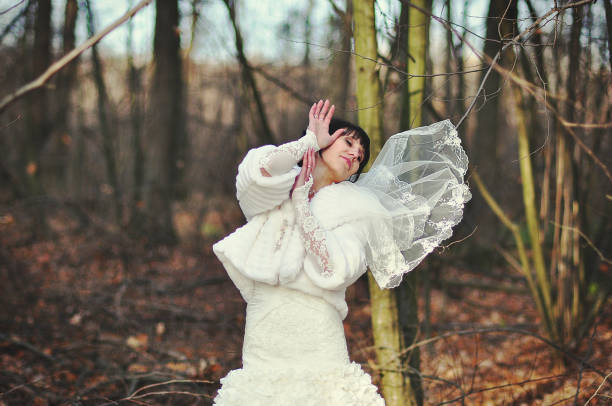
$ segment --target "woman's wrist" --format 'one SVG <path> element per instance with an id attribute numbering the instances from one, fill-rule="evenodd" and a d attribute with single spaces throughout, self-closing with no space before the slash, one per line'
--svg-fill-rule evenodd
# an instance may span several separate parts
<path id="1" fill-rule="evenodd" d="M 321 149 L 318 143 L 318 140 L 316 135 L 312 130 L 308 129 L 307 129 L 305 134 L 302 138 L 307 146 L 306 150 L 309 147 L 314 148 L 315 152 Z"/>
<path id="2" fill-rule="evenodd" d="M 308 200 L 308 196 L 311 188 L 313 184 L 313 178 L 311 175 L 304 184 L 300 186 L 295 187 L 292 192 L 291 196 L 293 200 Z"/>

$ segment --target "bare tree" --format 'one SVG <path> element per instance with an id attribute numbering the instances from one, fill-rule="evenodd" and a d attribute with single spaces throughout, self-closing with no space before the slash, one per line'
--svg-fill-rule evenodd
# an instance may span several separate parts
<path id="1" fill-rule="evenodd" d="M 108 94 L 104 78 L 102 62 L 98 53 L 97 44 L 92 47 L 92 61 L 94 81 L 97 92 L 97 111 L 98 121 L 102 138 L 102 147 L 106 170 L 107 179 L 111 189 L 113 212 L 115 221 L 120 221 L 121 208 L 120 203 L 119 179 L 118 181 L 115 148 L 114 132 L 112 128 L 113 115 L 110 109 Z M 93 37 L 95 31 L 95 23 L 90 0 L 86 0 L 88 34 Z"/>
<path id="2" fill-rule="evenodd" d="M 127 81 L 128 97 L 130 109 L 130 122 L 132 142 L 132 191 L 130 208 L 129 213 L 129 231 L 137 235 L 142 229 L 144 220 L 142 211 L 143 201 L 143 193 L 145 169 L 145 164 L 142 136 L 144 109 L 142 82 L 142 69 L 135 66 L 133 44 L 133 23 L 131 19 L 128 23 L 128 33 L 126 46 L 127 50 L 127 70 L 128 76 Z"/>
<path id="3" fill-rule="evenodd" d="M 471 162 L 478 170 L 486 184 L 495 184 L 499 176 L 499 129 L 505 119 L 501 113 L 503 80 L 501 74 L 492 71 L 484 85 L 483 92 L 479 100 L 476 136 L 470 146 Z M 489 6 L 484 53 L 492 59 L 504 45 L 503 41 L 510 39 L 516 34 L 517 4 L 518 0 L 490 0 Z M 477 194 L 468 208 L 468 217 L 478 217 L 479 235 L 486 239 L 495 235 L 495 225 L 491 214 L 484 209 L 484 200 Z M 513 64 L 512 55 L 509 49 L 501 54 L 499 63 L 505 67 Z"/>
<path id="4" fill-rule="evenodd" d="M 267 116 L 261 95 L 257 83 L 253 74 L 253 69 L 245 55 L 243 38 L 238 25 L 236 11 L 236 5 L 234 1 L 228 0 L 224 0 L 234 30 L 236 50 L 237 54 L 236 56 L 240 66 L 244 84 L 250 93 L 255 104 L 255 111 L 252 115 L 255 126 L 258 130 L 260 144 L 274 144 L 274 136 L 268 122 Z"/>
<path id="5" fill-rule="evenodd" d="M 333 73 L 330 77 L 330 81 L 329 86 L 332 90 L 332 96 L 338 112 L 346 112 L 351 78 L 351 66 L 352 60 L 350 51 L 351 50 L 353 11 L 352 0 L 346 0 L 345 10 L 340 9 L 333 1 L 331 3 L 337 18 L 337 26 L 341 36 L 340 41 L 341 51 L 334 54 L 333 69 Z"/>
<path id="6" fill-rule="evenodd" d="M 56 106 L 57 110 L 55 114 L 53 129 L 54 137 L 59 148 L 58 155 L 65 158 L 69 157 L 69 146 L 71 145 L 72 135 L 70 129 L 69 121 L 71 109 L 71 95 L 75 84 L 78 65 L 78 59 L 67 65 L 58 75 L 57 80 L 57 90 L 55 94 Z M 78 13 L 79 8 L 76 0 L 67 0 L 64 9 L 64 23 L 62 31 L 62 51 L 64 55 L 68 54 L 71 50 L 75 48 L 75 32 Z M 66 159 L 58 159 L 59 163 L 56 166 L 58 173 L 61 169 L 65 174 L 67 169 Z"/>
<path id="7" fill-rule="evenodd" d="M 58 75 L 57 80 L 57 113 L 55 117 L 55 124 L 57 132 L 62 133 L 66 131 L 68 127 L 67 121 L 70 111 L 70 104 L 69 100 L 74 83 L 77 67 L 77 61 L 75 60 L 64 68 Z M 65 5 L 64 14 L 64 24 L 62 32 L 62 51 L 64 55 L 69 53 L 75 46 L 75 31 L 78 13 L 78 8 L 77 0 L 67 0 Z"/>
<path id="8" fill-rule="evenodd" d="M 28 118 L 26 122 L 28 136 L 25 140 L 22 161 L 22 169 L 28 194 L 33 195 L 42 194 L 43 189 L 40 177 L 40 152 L 47 141 L 50 133 L 50 128 L 48 112 L 48 90 L 40 89 L 29 96 L 26 102 Z M 36 0 L 36 15 L 34 25 L 34 42 L 32 51 L 31 68 L 30 74 L 34 77 L 45 71 L 51 60 L 51 40 L 52 36 L 51 17 L 51 0 Z"/>
<path id="9" fill-rule="evenodd" d="M 157 0 L 156 5 L 156 12 L 154 46 L 154 70 L 151 87 L 151 94 L 148 115 L 148 145 L 145 165 L 146 169 L 145 182 L 146 197 L 145 202 L 149 235 L 155 241 L 166 243 L 176 243 L 176 236 L 172 220 L 172 203 L 177 197 L 178 188 L 185 164 L 186 135 L 185 122 L 182 59 L 180 51 L 179 11 L 178 0 Z"/>
<path id="10" fill-rule="evenodd" d="M 358 121 L 371 138 L 372 159 L 376 157 L 382 146 L 382 111 L 380 85 L 376 61 L 378 53 L 378 48 L 376 39 L 373 0 L 353 0 L 355 26 L 354 31 L 356 57 L 355 62 L 357 85 Z M 392 406 L 398 405 L 415 404 L 410 392 L 410 385 L 405 385 L 399 358 L 401 341 L 401 335 L 398 320 L 398 311 L 397 302 L 393 291 L 382 289 L 378 287 L 372 275 L 368 274 L 372 312 L 371 319 L 378 364 L 381 372 L 382 391 L 387 405 Z"/>

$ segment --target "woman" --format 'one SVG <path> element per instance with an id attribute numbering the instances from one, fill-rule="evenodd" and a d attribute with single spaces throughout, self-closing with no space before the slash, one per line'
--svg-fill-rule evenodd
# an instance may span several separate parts
<path id="1" fill-rule="evenodd" d="M 344 297 L 345 289 L 359 278 L 369 266 L 380 287 L 387 288 L 398 286 L 403 273 L 411 270 L 444 239 L 450 236 L 452 227 L 460 220 L 464 202 L 470 197 L 463 180 L 468 162 L 453 127 L 448 121 L 398 134 L 389 139 L 369 172 L 359 176 L 369 157 L 369 139 L 362 129 L 346 122 L 332 121 L 334 107 L 320 101 L 310 108 L 308 129 L 301 139 L 276 147 L 267 145 L 250 151 L 239 166 L 236 183 L 238 200 L 248 223 L 212 247 L 247 303 L 247 314 L 243 352 L 243 368 L 232 371 L 223 379 L 215 405 L 385 405 L 369 376 L 356 364 L 349 361 L 342 321 L 348 310 Z"/>

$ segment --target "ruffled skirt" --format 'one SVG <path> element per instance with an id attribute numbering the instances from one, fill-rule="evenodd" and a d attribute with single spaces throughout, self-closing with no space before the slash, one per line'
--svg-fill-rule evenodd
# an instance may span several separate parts
<path id="1" fill-rule="evenodd" d="M 272 406 L 276 405 L 315 406 L 380 406 L 384 403 L 370 377 L 359 365 L 349 361 L 342 321 L 336 309 L 324 300 L 295 290 L 257 283 L 252 297 L 247 306 L 247 316 L 243 349 L 243 368 L 232 371 L 221 380 L 222 387 L 219 391 L 214 404 L 218 406 Z"/>

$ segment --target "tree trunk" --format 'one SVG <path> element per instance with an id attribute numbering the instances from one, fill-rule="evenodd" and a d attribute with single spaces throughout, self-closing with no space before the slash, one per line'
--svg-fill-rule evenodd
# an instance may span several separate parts
<path id="1" fill-rule="evenodd" d="M 606 19 L 607 30 L 608 40 L 608 50 L 610 66 L 609 68 L 612 69 L 612 13 L 612 5 L 610 1 L 604 1 L 603 4 L 604 4 Z"/>
<path id="2" fill-rule="evenodd" d="M 559 233 L 557 267 L 557 305 L 555 311 L 558 323 L 561 327 L 559 333 L 561 346 L 571 346 L 574 338 L 574 333 L 578 328 L 582 288 L 584 271 L 578 233 L 574 229 L 583 230 L 579 214 L 582 205 L 577 198 L 578 192 L 578 165 L 579 151 L 573 152 L 573 142 L 567 134 L 562 133 L 559 141 L 559 153 L 565 164 L 561 172 L 556 175 L 562 178 L 562 228 Z M 581 52 L 580 36 L 583 24 L 583 6 L 572 8 L 572 25 L 570 34 L 569 63 L 569 69 L 567 83 L 567 101 L 565 107 L 565 119 L 570 122 L 575 122 L 577 117 L 576 110 L 580 107 L 578 91 L 580 71 L 579 67 Z"/>
<path id="3" fill-rule="evenodd" d="M 344 12 L 337 10 L 337 14 L 339 19 L 339 29 L 341 33 L 341 52 L 336 53 L 334 57 L 334 73 L 330 78 L 329 86 L 333 92 L 333 101 L 336 106 L 336 111 L 345 116 L 346 114 L 351 74 L 351 66 L 352 58 L 350 53 L 351 49 L 353 12 L 352 0 L 346 0 L 346 8 Z M 344 118 L 350 119 L 348 116 Z"/>
<path id="4" fill-rule="evenodd" d="M 156 5 L 156 15 L 154 41 L 154 71 L 152 81 L 148 123 L 151 127 L 148 132 L 150 141 L 147 151 L 145 166 L 145 207 L 150 238 L 155 242 L 171 244 L 177 242 L 172 219 L 172 202 L 177 198 L 178 186 L 181 181 L 185 164 L 183 153 L 186 149 L 186 135 L 184 119 L 183 83 L 182 60 L 180 52 L 180 41 L 178 0 L 157 0 Z"/>
<path id="5" fill-rule="evenodd" d="M 486 185 L 499 184 L 498 137 L 499 129 L 504 126 L 504 119 L 501 113 L 502 79 L 498 72 L 492 71 L 486 81 L 481 98 L 481 104 L 478 114 L 476 135 L 472 141 L 470 163 L 477 168 Z M 517 12 L 517 0 L 490 0 L 484 49 L 484 53 L 493 58 L 503 45 L 503 41 L 515 36 Z M 495 238 L 497 225 L 491 213 L 485 209 L 485 203 L 481 196 L 475 195 L 473 201 L 467 208 L 468 217 L 477 219 L 475 223 L 479 224 L 478 236 L 483 241 Z M 504 66 L 513 62 L 508 49 L 500 58 L 499 63 Z M 484 72 L 481 78 L 484 79 Z"/>
<path id="6" fill-rule="evenodd" d="M 446 116 L 449 117 L 456 113 L 455 108 L 455 101 L 453 93 L 453 84 L 455 80 L 455 76 L 448 76 L 446 79 L 445 93 L 446 111 Z M 454 46 L 453 41 L 453 32 L 450 30 L 446 30 L 446 40 L 445 71 L 447 73 L 451 73 L 453 66 L 452 62 Z M 452 2 L 450 0 L 446 0 L 446 19 L 450 25 L 451 22 L 452 14 L 451 6 Z"/>
<path id="7" fill-rule="evenodd" d="M 48 93 L 46 89 L 42 88 L 34 92 L 25 99 L 26 109 L 28 118 L 26 122 L 28 136 L 25 142 L 23 152 L 22 167 L 28 195 L 39 195 L 43 193 L 43 188 L 40 177 L 40 153 L 49 136 L 50 130 L 48 111 L 49 106 L 47 101 Z M 50 63 L 51 57 L 51 40 L 52 36 L 51 25 L 51 0 L 36 0 L 36 13 L 34 25 L 34 43 L 32 53 L 30 76 L 34 78 L 46 70 Z"/>
<path id="8" fill-rule="evenodd" d="M 398 30 L 397 35 L 397 59 L 402 70 L 405 70 L 408 74 L 408 62 L 411 56 L 409 55 L 408 36 L 408 32 L 410 12 L 410 7 L 406 2 L 402 2 L 400 13 Z M 400 116 L 400 122 L 399 131 L 403 131 L 410 128 L 410 98 L 409 89 L 407 82 L 401 89 Z M 410 79 L 406 77 L 402 77 L 401 80 L 409 81 Z"/>
<path id="9" fill-rule="evenodd" d="M 377 65 L 373 61 L 377 60 L 377 46 L 374 19 L 374 0 L 354 0 L 354 32 L 356 57 L 355 61 L 357 80 L 357 101 L 359 110 L 358 117 L 359 123 L 369 135 L 371 139 L 372 158 L 374 159 L 380 150 L 382 142 L 382 112 L 380 88 Z M 372 325 L 375 345 L 381 376 L 382 391 L 388 406 L 414 404 L 414 399 L 406 396 L 406 390 L 410 387 L 405 384 L 399 360 L 400 346 L 400 334 L 398 322 L 398 310 L 394 292 L 389 290 L 380 290 L 370 273 L 368 273 L 372 311 Z"/>
<path id="10" fill-rule="evenodd" d="M 422 126 L 422 116 L 426 79 L 426 70 L 429 20 L 429 16 L 418 10 L 403 3 L 402 7 L 408 7 L 408 22 L 404 36 L 408 39 L 405 44 L 406 48 L 406 64 L 408 73 L 419 76 L 409 78 L 403 91 L 402 104 L 403 115 L 401 119 L 402 125 L 401 130 Z M 401 316 L 399 320 L 401 328 L 402 348 L 410 346 L 418 339 L 417 335 L 419 327 L 417 293 L 418 277 L 418 272 L 411 272 L 405 276 L 403 281 L 397 291 L 397 300 L 399 312 Z M 403 368 L 406 384 L 411 386 L 414 402 L 420 406 L 423 402 L 423 394 L 422 385 L 419 375 L 412 372 L 420 369 L 420 352 L 417 348 L 402 358 Z M 419 0 L 412 3 L 421 8 L 431 11 L 432 0 Z"/>
<path id="11" fill-rule="evenodd" d="M 102 147 L 106 169 L 107 179 L 111 188 L 113 212 L 115 221 L 120 222 L 120 196 L 114 147 L 114 141 L 111 128 L 111 120 L 108 108 L 108 99 L 106 87 L 103 76 L 102 66 L 96 44 L 91 48 L 94 80 L 97 92 L 98 120 L 102 137 Z M 90 0 L 86 0 L 88 34 L 92 37 L 95 33 L 94 17 L 92 12 Z"/>
<path id="12" fill-rule="evenodd" d="M 130 108 L 130 119 L 132 142 L 132 153 L 133 157 L 132 162 L 132 193 L 129 213 L 130 217 L 129 222 L 129 229 L 132 234 L 137 235 L 142 231 L 144 224 L 144 218 L 142 210 L 143 206 L 143 193 L 145 170 L 145 156 L 142 143 L 143 107 L 142 82 L 142 70 L 136 67 L 134 63 L 132 38 L 133 40 L 133 23 L 131 19 L 128 23 L 127 49 L 128 91 L 128 97 Z"/>
<path id="13" fill-rule="evenodd" d="M 255 105 L 257 116 L 254 120 L 259 138 L 260 144 L 275 144 L 274 135 L 269 125 L 262 98 L 250 64 L 244 52 L 243 39 L 239 28 L 237 22 L 235 2 L 230 0 L 223 0 L 228 10 L 230 18 L 235 34 L 235 42 L 237 53 L 237 58 L 241 68 L 243 79 L 247 88 L 250 89 Z"/>
<path id="14" fill-rule="evenodd" d="M 56 175 L 59 179 L 64 174 L 64 179 L 69 178 L 69 167 L 66 163 L 69 159 L 70 150 L 74 135 L 71 130 L 69 122 L 71 107 L 71 96 L 76 77 L 78 65 L 78 59 L 71 63 L 58 73 L 57 82 L 56 100 L 57 110 L 55 115 L 54 130 L 54 138 L 58 149 L 56 153 L 61 157 L 60 162 L 56 166 Z M 75 31 L 78 12 L 78 7 L 77 0 L 67 0 L 65 5 L 64 14 L 64 18 L 62 51 L 63 56 L 75 48 Z M 67 185 L 66 180 L 63 185 Z"/>
<path id="15" fill-rule="evenodd" d="M 55 125 L 61 136 L 68 128 L 68 124 L 67 120 L 70 112 L 70 95 L 75 79 L 77 67 L 77 61 L 74 61 L 58 73 L 57 84 L 57 97 L 58 109 L 55 121 Z M 78 12 L 78 7 L 77 0 L 67 0 L 65 6 L 64 17 L 62 53 L 66 54 L 75 48 L 75 31 Z"/>

